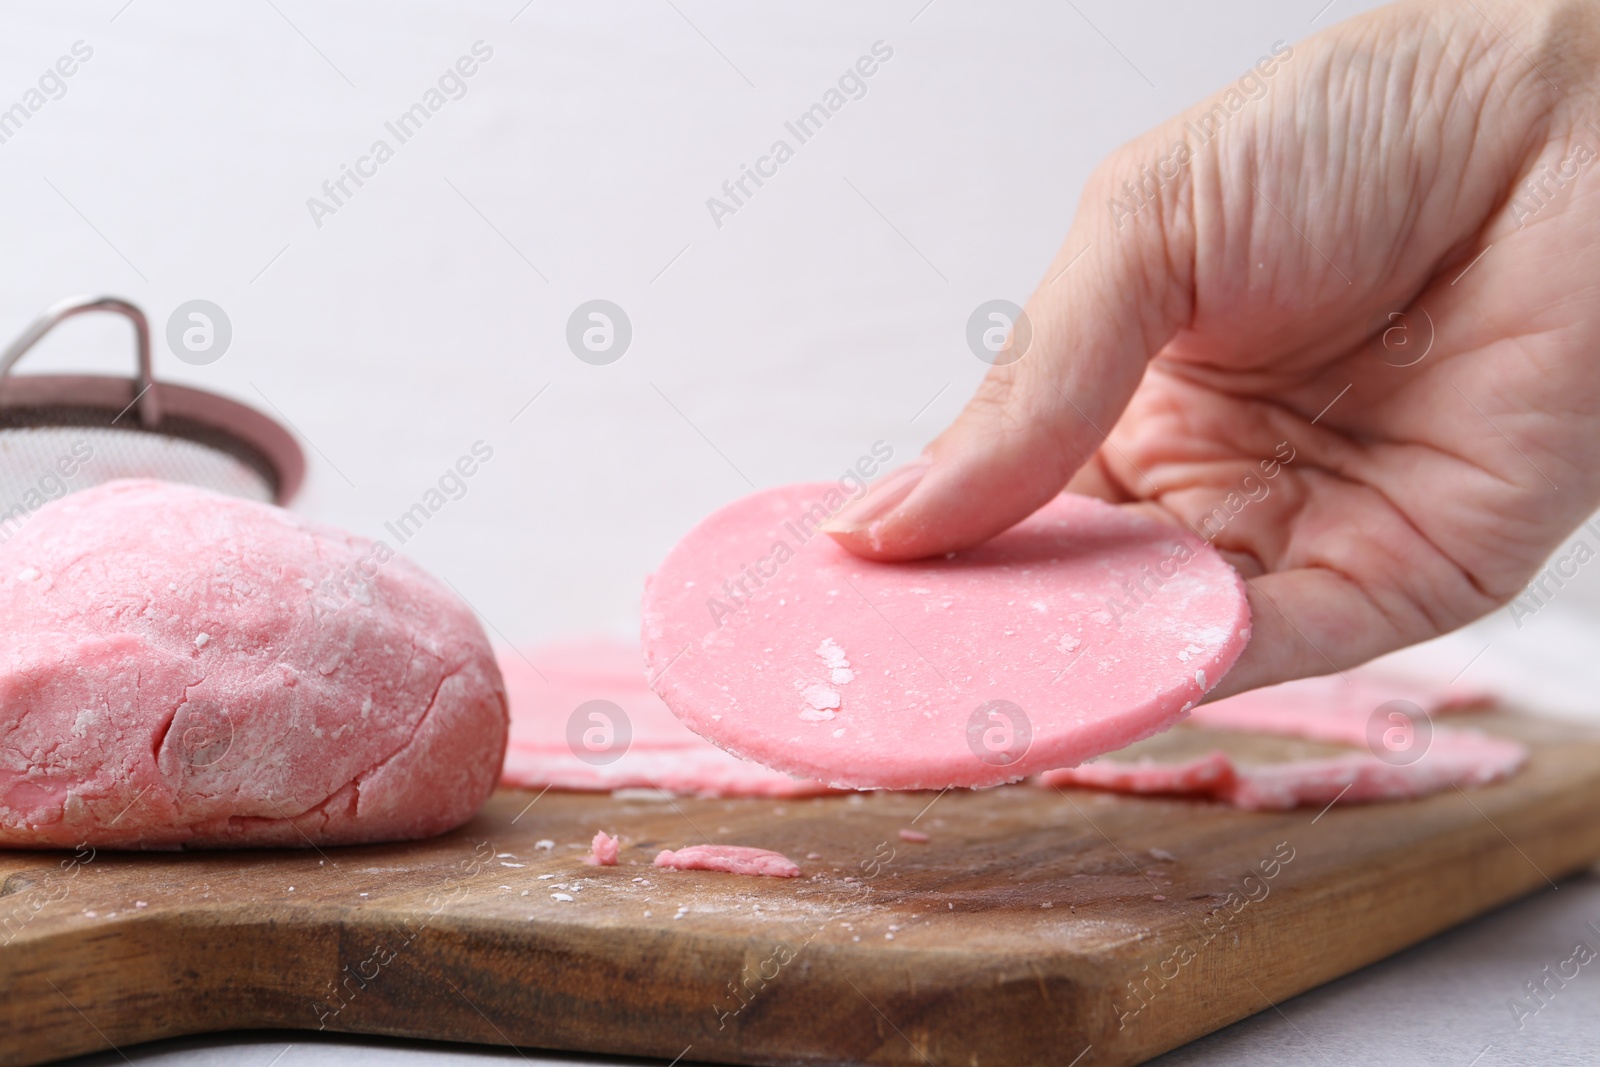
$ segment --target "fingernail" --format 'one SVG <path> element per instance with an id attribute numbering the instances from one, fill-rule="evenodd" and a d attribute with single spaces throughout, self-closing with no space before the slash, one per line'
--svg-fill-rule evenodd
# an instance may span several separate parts
<path id="1" fill-rule="evenodd" d="M 921 481 L 931 465 L 931 461 L 923 457 L 897 470 L 869 489 L 861 498 L 850 503 L 820 527 L 825 533 L 843 534 L 859 532 L 881 519 L 903 502 Z"/>

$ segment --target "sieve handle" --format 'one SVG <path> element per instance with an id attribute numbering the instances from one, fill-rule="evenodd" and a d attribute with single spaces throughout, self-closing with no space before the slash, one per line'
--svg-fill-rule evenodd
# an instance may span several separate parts
<path id="1" fill-rule="evenodd" d="M 0 356 L 0 381 L 8 376 L 16 362 L 57 325 L 64 320 L 86 312 L 111 311 L 126 317 L 132 324 L 135 332 L 138 368 L 136 384 L 138 390 L 130 406 L 138 405 L 141 424 L 152 429 L 160 422 L 160 406 L 152 372 L 150 338 L 148 322 L 142 310 L 130 302 L 111 296 L 85 297 L 66 299 L 46 309 Z"/>

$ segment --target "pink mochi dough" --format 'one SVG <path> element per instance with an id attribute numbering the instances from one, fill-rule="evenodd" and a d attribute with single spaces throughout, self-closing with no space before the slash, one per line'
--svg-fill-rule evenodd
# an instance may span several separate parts
<path id="1" fill-rule="evenodd" d="M 469 609 L 431 577 L 383 545 L 308 521 L 282 509 L 170 483 L 138 480 L 110 482 L 51 502 L 0 547 L 0 612 L 8 621 L 0 640 L 0 846 L 30 848 L 77 846 L 137 849 L 324 846 L 420 838 L 445 832 L 469 820 L 495 786 L 508 734 L 506 699 L 490 645 Z"/>
<path id="2" fill-rule="evenodd" d="M 795 778 L 729 754 L 687 729 L 648 687 L 638 642 L 601 636 L 551 642 L 520 649 L 502 645 L 496 649 L 509 700 L 512 727 L 501 778 L 503 786 L 535 790 L 547 787 L 584 791 L 650 788 L 676 793 L 731 797 L 812 795 L 829 791 L 819 782 Z M 583 727 L 590 725 L 580 709 L 596 699 L 611 702 L 628 718 L 626 745 L 614 734 L 614 750 L 582 757 L 569 734 L 570 720 L 577 714 Z"/>
<path id="3" fill-rule="evenodd" d="M 597 832 L 591 842 L 591 851 L 589 856 L 585 857 L 584 863 L 593 866 L 616 866 L 620 850 L 620 843 L 619 838 L 609 835 L 603 830 Z"/>
<path id="4" fill-rule="evenodd" d="M 1098 760 L 1073 768 L 1051 770 L 1040 777 L 1044 786 L 1092 788 L 1132 794 L 1188 795 L 1217 799 L 1247 810 L 1283 810 L 1302 805 L 1350 804 L 1423 797 L 1453 786 L 1486 784 L 1511 776 L 1527 761 L 1528 749 L 1521 743 L 1473 729 L 1431 726 L 1430 742 L 1414 761 L 1396 764 L 1379 758 L 1372 749 L 1371 720 L 1390 700 L 1408 701 L 1429 717 L 1491 701 L 1489 694 L 1473 690 L 1426 686 L 1388 677 L 1369 669 L 1333 676 L 1301 679 L 1240 694 L 1196 709 L 1190 724 L 1213 729 L 1301 738 L 1353 748 L 1346 754 L 1262 764 L 1238 763 L 1219 750 L 1182 762 Z"/>
<path id="5" fill-rule="evenodd" d="M 653 861 L 655 867 L 728 873 L 749 876 L 786 877 L 799 877 L 802 872 L 786 855 L 770 850 L 741 846 L 722 846 L 706 844 L 690 846 L 676 850 L 662 850 Z"/>
<path id="6" fill-rule="evenodd" d="M 1249 609 L 1241 577 L 1211 546 L 1187 531 L 1090 498 L 1062 494 L 1012 529 L 969 551 L 917 562 L 878 563 L 849 554 L 816 528 L 843 500 L 835 484 L 813 484 L 765 490 L 732 503 L 702 521 L 668 555 L 645 589 L 643 639 L 647 669 L 662 700 L 691 729 L 731 752 L 785 772 L 851 788 L 930 789 L 995 785 L 1083 761 L 1161 731 L 1183 718 L 1231 667 L 1249 640 Z"/>

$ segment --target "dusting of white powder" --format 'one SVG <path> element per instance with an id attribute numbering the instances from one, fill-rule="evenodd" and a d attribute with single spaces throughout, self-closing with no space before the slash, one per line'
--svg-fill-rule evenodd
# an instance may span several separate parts
<path id="1" fill-rule="evenodd" d="M 840 708 L 841 704 L 841 697 L 837 690 L 821 684 L 815 684 L 807 688 L 804 692 L 804 698 L 811 707 L 818 711 Z"/>
<path id="2" fill-rule="evenodd" d="M 201 631 L 194 639 L 194 644 L 197 649 L 203 649 L 211 640 L 210 634 Z"/>
<path id="3" fill-rule="evenodd" d="M 841 708 L 842 698 L 838 690 L 826 684 L 818 683 L 807 686 L 803 681 L 796 683 L 797 688 L 803 687 L 802 696 L 809 707 L 800 711 L 799 716 L 803 721 L 814 722 L 826 721 L 834 718 L 834 709 Z M 829 679 L 833 686 L 845 686 L 856 678 L 843 649 L 831 637 L 822 641 L 815 651 L 829 673 Z"/>
<path id="4" fill-rule="evenodd" d="M 17 574 L 17 579 L 26 582 L 31 582 L 35 580 L 40 576 L 40 572 L 32 567 L 27 567 Z"/>
<path id="5" fill-rule="evenodd" d="M 831 679 L 835 685 L 846 685 L 856 677 L 843 650 L 833 639 L 827 638 L 819 645 L 816 652 L 830 672 Z"/>

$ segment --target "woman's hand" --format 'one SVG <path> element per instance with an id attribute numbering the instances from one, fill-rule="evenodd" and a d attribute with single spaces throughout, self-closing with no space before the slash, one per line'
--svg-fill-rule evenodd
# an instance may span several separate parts
<path id="1" fill-rule="evenodd" d="M 1007 351 L 960 416 L 910 468 L 897 472 L 833 521 L 831 534 L 868 558 L 906 560 L 972 546 L 1018 522 L 1063 489 L 1104 497 L 1190 527 L 1221 549 L 1249 580 L 1255 638 L 1215 696 L 1304 675 L 1327 673 L 1461 626 L 1509 599 L 1600 499 L 1600 2 L 1423 0 L 1384 7 L 1277 53 L 1234 86 L 1116 152 L 1090 178 L 1071 232 L 1026 308 L 1032 335 L 1025 352 Z"/>

